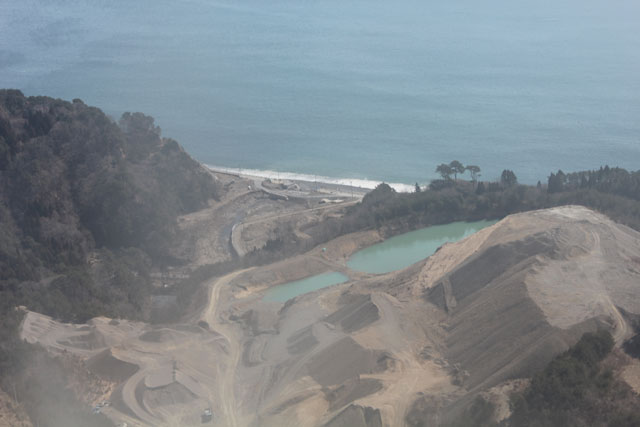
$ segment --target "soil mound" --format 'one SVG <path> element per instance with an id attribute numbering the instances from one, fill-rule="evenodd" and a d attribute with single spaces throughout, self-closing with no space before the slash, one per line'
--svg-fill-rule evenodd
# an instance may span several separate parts
<path id="1" fill-rule="evenodd" d="M 575 343 L 584 332 L 602 328 L 610 329 L 619 339 L 628 335 L 630 328 L 617 307 L 622 307 L 630 313 L 640 313 L 640 294 L 635 289 L 640 281 L 640 268 L 634 260 L 640 255 L 640 234 L 586 208 L 574 206 L 532 212 L 511 216 L 494 226 L 491 236 L 470 256 L 445 274 L 431 287 L 425 289 L 425 298 L 449 313 L 446 342 L 448 358 L 461 365 L 468 374 L 466 387 L 491 386 L 510 377 L 523 376 L 544 366 L 552 357 Z M 466 240 L 452 245 L 463 250 Z"/>
<path id="2" fill-rule="evenodd" d="M 69 335 L 66 339 L 58 340 L 58 344 L 74 348 L 85 350 L 93 350 L 103 348 L 107 346 L 106 341 L 103 335 L 99 332 L 95 330 L 89 333 L 78 335 Z"/>
<path id="3" fill-rule="evenodd" d="M 335 389 L 326 391 L 326 397 L 330 404 L 330 410 L 338 409 L 361 398 L 372 394 L 382 389 L 383 385 L 379 380 L 371 378 L 366 378 L 362 379 L 358 378 L 354 378 L 354 379 L 347 381 Z"/>
<path id="4" fill-rule="evenodd" d="M 379 410 L 368 407 L 364 407 L 357 405 L 351 405 L 346 408 L 325 425 L 325 427 L 382 427 L 382 422 Z"/>
<path id="5" fill-rule="evenodd" d="M 346 333 L 351 333 L 368 326 L 379 319 L 379 312 L 377 306 L 371 301 L 371 295 L 349 295 L 351 301 L 346 301 L 344 306 L 326 318 L 325 321 L 337 326 L 338 324 Z"/>
<path id="6" fill-rule="evenodd" d="M 287 349 L 290 355 L 294 355 L 301 354 L 309 351 L 313 349 L 319 342 L 317 338 L 313 334 L 313 326 L 308 326 L 290 336 L 287 340 Z"/>
<path id="7" fill-rule="evenodd" d="M 366 349 L 360 345 L 350 337 L 345 337 L 317 354 L 311 361 L 308 366 L 309 373 L 320 385 L 325 386 L 338 385 L 361 374 L 379 372 L 385 369 L 385 359 L 382 353 Z"/>
<path id="8" fill-rule="evenodd" d="M 139 336 L 139 339 L 146 342 L 159 343 L 172 341 L 176 336 L 175 332 L 162 328 L 164 329 L 156 329 L 148 331 Z"/>
<path id="9" fill-rule="evenodd" d="M 146 389 L 144 392 L 144 399 L 145 405 L 151 408 L 165 407 L 170 405 L 187 404 L 197 400 L 198 397 L 181 384 L 176 382 L 173 382 L 165 386 L 151 389 Z"/>
<path id="10" fill-rule="evenodd" d="M 138 366 L 118 359 L 114 357 L 110 349 L 107 349 L 86 360 L 86 365 L 89 370 L 99 376 L 110 381 L 117 382 L 121 382 L 135 374 L 138 370 Z"/>

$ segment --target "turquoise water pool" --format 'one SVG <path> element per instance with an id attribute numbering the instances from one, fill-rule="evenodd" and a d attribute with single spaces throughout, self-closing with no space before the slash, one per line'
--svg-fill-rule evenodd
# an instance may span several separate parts
<path id="1" fill-rule="evenodd" d="M 351 269 L 369 273 L 384 273 L 401 269 L 413 264 L 431 255 L 441 246 L 445 243 L 458 241 L 488 226 L 495 224 L 496 220 L 473 222 L 456 222 L 444 225 L 432 226 L 393 237 L 357 252 L 349 260 L 347 264 Z"/>
<path id="2" fill-rule="evenodd" d="M 299 295 L 348 281 L 348 277 L 343 274 L 336 272 L 329 272 L 305 278 L 301 280 L 290 282 L 272 287 L 265 294 L 263 299 L 267 301 L 284 302 Z"/>

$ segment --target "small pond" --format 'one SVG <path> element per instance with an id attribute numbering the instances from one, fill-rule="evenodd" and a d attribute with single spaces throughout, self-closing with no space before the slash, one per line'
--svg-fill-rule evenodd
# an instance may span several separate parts
<path id="1" fill-rule="evenodd" d="M 303 279 L 275 286 L 267 290 L 263 299 L 267 301 L 284 302 L 299 295 L 310 292 L 330 286 L 348 281 L 348 277 L 343 274 L 336 272 L 328 272 Z"/>
<path id="2" fill-rule="evenodd" d="M 456 222 L 444 225 L 433 226 L 398 235 L 359 251 L 353 255 L 346 264 L 353 270 L 376 274 L 390 272 L 404 268 L 430 256 L 441 246 L 445 243 L 458 241 L 488 226 L 495 224 L 495 220 L 472 222 Z"/>

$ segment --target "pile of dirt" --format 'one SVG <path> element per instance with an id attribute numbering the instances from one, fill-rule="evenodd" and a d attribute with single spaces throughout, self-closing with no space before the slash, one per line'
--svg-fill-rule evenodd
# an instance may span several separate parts
<path id="1" fill-rule="evenodd" d="M 382 421 L 380 415 L 380 410 L 368 407 L 364 407 L 357 405 L 351 405 L 346 408 L 325 425 L 325 427 L 382 427 Z"/>
<path id="2" fill-rule="evenodd" d="M 381 371 L 385 369 L 385 361 L 383 353 L 366 349 L 349 337 L 345 337 L 332 345 L 316 354 L 308 365 L 309 375 L 322 386 L 327 386 L 338 385 L 357 377 L 361 374 L 368 374 Z"/>
<path id="3" fill-rule="evenodd" d="M 174 341 L 180 335 L 173 330 L 166 328 L 158 328 L 146 332 L 139 336 L 139 340 L 152 343 L 161 343 Z"/>
<path id="4" fill-rule="evenodd" d="M 483 247 L 438 280 L 435 285 L 425 291 L 426 298 L 449 313 L 447 344 L 447 357 L 460 364 L 469 372 L 468 387 L 492 386 L 510 377 L 524 376 L 544 366 L 552 357 L 575 343 L 584 332 L 606 327 L 621 338 L 628 335 L 630 328 L 616 307 L 623 307 L 630 313 L 640 313 L 640 296 L 635 288 L 640 281 L 640 269 L 632 259 L 640 255 L 640 233 L 614 223 L 605 217 L 582 207 L 565 207 L 511 216 L 494 230 L 492 236 L 500 238 L 496 244 L 491 238 L 485 241 Z"/>
<path id="5" fill-rule="evenodd" d="M 114 357 L 110 349 L 107 349 L 97 354 L 86 361 L 86 365 L 89 370 L 100 377 L 116 383 L 120 383 L 135 374 L 138 370 L 138 366 L 121 360 Z"/>
<path id="6" fill-rule="evenodd" d="M 351 333 L 370 325 L 380 318 L 378 309 L 371 299 L 371 295 L 359 295 L 347 294 L 345 297 L 344 306 L 329 316 L 324 320 L 336 326 L 339 325 L 346 333 Z"/>
<path id="7" fill-rule="evenodd" d="M 57 341 L 61 345 L 80 349 L 89 350 L 93 350 L 102 348 L 106 347 L 106 342 L 104 337 L 99 331 L 94 330 L 89 333 L 78 335 L 74 335 L 70 336 L 66 339 Z"/>
<path id="8" fill-rule="evenodd" d="M 347 381 L 335 388 L 329 388 L 325 390 L 326 397 L 330 404 L 330 410 L 333 410 L 341 408 L 348 404 L 366 396 L 370 395 L 382 389 L 383 385 L 381 381 L 371 378 L 362 378 L 358 377 Z"/>
<path id="9" fill-rule="evenodd" d="M 309 351 L 313 349 L 313 348 L 320 343 L 313 333 L 313 326 L 308 326 L 303 328 L 294 334 L 287 338 L 287 351 L 292 355 L 296 355 L 304 353 Z"/>
<path id="10" fill-rule="evenodd" d="M 636 292 L 640 279 L 640 268 L 636 260 L 640 258 L 640 233 L 613 222 L 604 216 L 582 207 L 570 206 L 513 215 L 497 224 L 481 239 L 475 236 L 447 246 L 446 250 L 435 253 L 425 265 L 421 280 L 414 282 L 412 293 L 419 291 L 427 302 L 434 304 L 447 314 L 444 356 L 455 375 L 454 380 L 471 392 L 466 397 L 444 410 L 449 413 L 455 412 L 476 393 L 513 378 L 524 378 L 543 368 L 553 357 L 575 344 L 584 333 L 602 329 L 610 330 L 619 344 L 632 334 L 630 322 L 640 311 L 640 293 Z M 430 274 L 441 259 L 444 265 L 455 252 L 466 255 L 438 277 Z M 467 244 L 473 245 L 473 252 L 465 248 Z"/>
<path id="11" fill-rule="evenodd" d="M 144 401 L 146 406 L 152 409 L 171 405 L 188 404 L 196 400 L 198 397 L 181 384 L 176 382 L 173 382 L 165 386 L 153 388 L 149 388 L 144 391 Z"/>
<path id="12" fill-rule="evenodd" d="M 256 270 L 243 273 L 239 275 L 231 281 L 231 285 L 240 287 L 245 289 L 250 288 L 256 288 L 269 287 L 306 278 L 310 276 L 326 272 L 329 268 L 327 264 L 316 258 L 300 256 L 302 257 L 295 257 L 275 263 L 267 267 Z"/>

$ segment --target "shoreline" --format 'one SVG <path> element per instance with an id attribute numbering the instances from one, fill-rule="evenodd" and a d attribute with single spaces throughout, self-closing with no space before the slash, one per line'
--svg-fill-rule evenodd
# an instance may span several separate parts
<path id="1" fill-rule="evenodd" d="M 235 168 L 206 164 L 203 165 L 213 172 L 235 175 L 256 181 L 269 179 L 275 181 L 279 181 L 283 182 L 288 181 L 314 189 L 318 187 L 318 192 L 322 189 L 338 191 L 345 197 L 349 196 L 352 189 L 354 196 L 358 194 L 363 195 L 376 188 L 376 186 L 384 182 L 375 180 L 344 178 L 336 178 L 318 175 L 290 172 L 282 172 L 270 170 L 265 170 L 241 168 Z M 414 185 L 410 184 L 385 182 L 398 192 L 414 192 Z"/>

